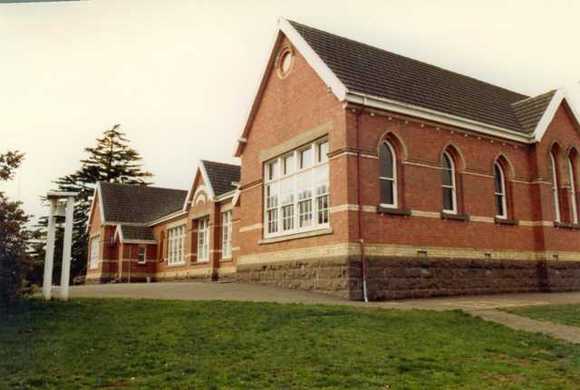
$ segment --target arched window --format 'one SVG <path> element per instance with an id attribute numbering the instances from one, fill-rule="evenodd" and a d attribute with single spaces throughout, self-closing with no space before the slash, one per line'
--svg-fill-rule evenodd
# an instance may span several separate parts
<path id="1" fill-rule="evenodd" d="M 575 171 L 576 173 L 574 162 L 573 160 L 576 154 L 570 154 L 568 161 L 568 172 L 570 184 L 570 203 L 571 219 L 572 223 L 577 224 L 578 220 L 577 198 L 575 182 Z"/>
<path id="2" fill-rule="evenodd" d="M 559 186 L 558 182 L 557 167 L 556 162 L 557 160 L 554 154 L 554 152 L 550 152 L 550 160 L 552 180 L 552 187 L 553 203 L 555 214 L 555 222 L 561 222 L 559 201 L 558 190 Z"/>
<path id="3" fill-rule="evenodd" d="M 494 165 L 495 196 L 496 212 L 496 217 L 499 218 L 507 219 L 508 214 L 507 211 L 507 205 L 506 184 L 504 171 L 501 165 L 497 161 Z"/>
<path id="4" fill-rule="evenodd" d="M 395 208 L 397 207 L 397 161 L 395 149 L 393 147 L 389 142 L 383 142 L 380 147 L 379 153 L 380 175 L 380 200 L 381 206 Z"/>
<path id="5" fill-rule="evenodd" d="M 442 173 L 442 184 L 443 206 L 443 211 L 450 213 L 457 213 L 456 174 L 454 160 L 448 152 L 444 152 L 441 159 Z"/>

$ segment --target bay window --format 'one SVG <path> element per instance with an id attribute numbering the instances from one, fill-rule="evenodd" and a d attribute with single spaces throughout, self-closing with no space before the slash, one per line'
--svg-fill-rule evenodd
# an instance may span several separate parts
<path id="1" fill-rule="evenodd" d="M 328 156 L 329 146 L 327 140 L 320 140 L 269 161 L 265 165 L 265 179 L 264 196 L 265 204 L 264 215 L 265 237 L 274 237 L 314 230 L 329 226 L 329 175 Z"/>

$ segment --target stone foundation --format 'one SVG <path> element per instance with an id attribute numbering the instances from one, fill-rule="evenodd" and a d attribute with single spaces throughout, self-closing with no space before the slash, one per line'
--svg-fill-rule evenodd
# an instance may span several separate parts
<path id="1" fill-rule="evenodd" d="M 550 292 L 580 290 L 580 262 L 562 261 L 523 261 L 519 260 L 443 259 L 414 258 L 410 259 L 390 258 L 369 258 L 368 263 L 368 277 L 367 281 L 370 300 L 377 300 L 442 296 L 529 292 Z"/>
<path id="2" fill-rule="evenodd" d="M 580 290 L 580 261 L 544 261 L 414 258 L 372 257 L 367 259 L 368 263 L 367 289 L 369 299 L 377 301 L 390 299 L 419 298 L 443 296 L 533 292 L 551 292 Z M 356 300 L 362 300 L 361 263 L 359 257 L 344 257 L 314 261 L 294 261 L 257 265 L 238 265 L 237 281 L 319 292 Z"/>
<path id="3" fill-rule="evenodd" d="M 356 295 L 352 297 L 352 292 L 360 291 L 360 270 L 355 269 L 356 263 L 348 258 L 342 257 L 328 258 L 323 260 L 293 261 L 280 262 L 268 264 L 238 265 L 236 276 L 237 281 L 262 284 L 286 288 L 307 290 L 334 295 L 350 299 L 356 299 Z"/>

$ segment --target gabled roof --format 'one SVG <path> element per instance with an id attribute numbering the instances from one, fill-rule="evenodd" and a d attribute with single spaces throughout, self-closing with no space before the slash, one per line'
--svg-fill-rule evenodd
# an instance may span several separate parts
<path id="1" fill-rule="evenodd" d="M 206 191 L 209 198 L 214 201 L 220 197 L 225 198 L 235 195 L 235 190 L 237 190 L 241 175 L 241 167 L 238 165 L 204 160 L 200 160 L 198 166 L 194 180 L 182 206 L 182 211 L 186 212 L 190 206 L 196 191 L 201 190 L 202 187 L 195 188 L 196 178 L 199 174 L 203 179 L 205 186 L 203 187 Z"/>
<path id="2" fill-rule="evenodd" d="M 552 99 L 556 93 L 556 90 L 554 90 L 535 97 L 528 98 L 511 104 L 522 129 L 524 131 L 531 134 L 536 128 Z"/>
<path id="3" fill-rule="evenodd" d="M 262 78 L 236 151 L 236 156 L 241 156 L 266 83 L 266 79 L 275 63 L 275 49 L 283 35 L 287 38 L 339 100 L 398 113 L 474 131 L 489 135 L 526 143 L 537 142 L 542 122 L 538 120 L 534 128 L 533 123 L 538 116 L 543 117 L 550 107 L 544 105 L 551 93 L 541 95 L 530 102 L 528 96 L 435 66 L 301 24 L 280 18 L 275 40 L 265 72 Z M 578 122 L 579 117 L 572 108 Z M 568 99 L 568 105 L 573 106 Z"/>
<path id="4" fill-rule="evenodd" d="M 126 225 L 118 225 L 116 233 L 119 235 L 121 242 L 127 243 L 134 242 L 147 242 L 154 243 L 156 242 L 155 238 L 153 234 L 153 229 L 149 227 L 144 226 Z"/>
<path id="5" fill-rule="evenodd" d="M 218 162 L 203 160 L 202 159 L 201 164 L 207 175 L 207 178 L 215 196 L 218 197 L 226 193 L 236 190 L 237 187 L 235 183 L 240 183 L 241 167 L 237 165 Z"/>
<path id="6" fill-rule="evenodd" d="M 144 224 L 180 210 L 183 204 L 187 192 L 182 190 L 171 189 L 139 185 L 116 184 L 104 182 L 99 182 L 97 188 L 102 209 L 103 223 L 121 223 Z"/>
<path id="7" fill-rule="evenodd" d="M 335 35 L 291 21 L 289 22 L 343 83 L 349 91 L 356 92 L 419 106 L 514 130 L 521 131 L 518 121 L 514 116 L 510 105 L 515 102 L 527 98 L 527 96 L 469 77 L 362 43 Z"/>

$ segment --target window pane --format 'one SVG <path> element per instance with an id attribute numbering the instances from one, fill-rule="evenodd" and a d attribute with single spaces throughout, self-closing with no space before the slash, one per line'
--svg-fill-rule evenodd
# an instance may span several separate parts
<path id="1" fill-rule="evenodd" d="M 271 209 L 273 210 L 269 210 L 267 215 L 268 217 L 268 232 L 270 233 L 274 233 L 278 231 L 278 209 Z"/>
<path id="2" fill-rule="evenodd" d="M 379 155 L 380 163 L 380 176 L 388 178 L 394 178 L 394 163 L 395 159 L 389 147 L 386 143 L 383 143 L 380 148 L 380 157 Z"/>
<path id="3" fill-rule="evenodd" d="M 285 231 L 294 229 L 294 205 L 292 204 L 282 208 L 283 212 L 283 230 Z"/>
<path id="4" fill-rule="evenodd" d="M 504 210 L 503 199 L 503 195 L 495 195 L 496 203 L 496 212 L 498 216 L 504 216 Z"/>
<path id="5" fill-rule="evenodd" d="M 328 161 L 328 157 L 329 147 L 328 141 L 323 141 L 325 142 L 322 142 L 317 145 L 318 153 L 318 162 L 324 162 Z"/>
<path id="6" fill-rule="evenodd" d="M 268 164 L 268 179 L 271 180 L 276 179 L 278 176 L 278 160 L 276 160 Z"/>
<path id="7" fill-rule="evenodd" d="M 312 201 L 310 200 L 305 200 L 307 201 L 303 201 L 299 202 L 299 217 L 300 227 L 304 227 L 309 226 L 312 224 Z"/>
<path id="8" fill-rule="evenodd" d="M 284 167 L 283 167 L 285 176 L 286 175 L 292 173 L 295 171 L 295 164 L 294 155 L 293 153 L 284 157 L 283 160 Z"/>
<path id="9" fill-rule="evenodd" d="M 390 180 L 388 180 L 382 179 L 381 181 L 380 179 L 381 193 L 381 203 L 391 205 L 395 204 L 394 203 L 394 187 L 393 189 L 394 182 Z"/>
<path id="10" fill-rule="evenodd" d="M 322 196 L 317 199 L 318 217 L 318 224 L 325 224 L 329 222 L 329 199 L 328 195 L 324 195 L 326 196 Z"/>
<path id="11" fill-rule="evenodd" d="M 445 188 L 444 186 L 443 191 L 443 209 L 448 211 L 452 211 L 454 208 L 453 196 L 453 192 L 451 188 Z"/>
<path id="12" fill-rule="evenodd" d="M 452 168 L 452 163 L 447 153 L 444 153 L 442 157 L 442 168 L 449 170 L 453 169 Z"/>
<path id="13" fill-rule="evenodd" d="M 453 174 L 452 170 L 449 170 L 444 168 L 442 171 L 442 179 L 443 185 L 448 186 L 452 186 L 453 184 Z"/>
<path id="14" fill-rule="evenodd" d="M 312 154 L 313 156 L 312 148 L 310 147 L 307 149 L 302 150 L 299 152 L 300 160 L 300 168 L 306 168 L 311 166 L 313 162 Z"/>
<path id="15" fill-rule="evenodd" d="M 499 166 L 496 164 L 494 168 L 495 168 L 495 192 L 498 193 L 503 193 L 503 189 L 502 176 Z"/>

